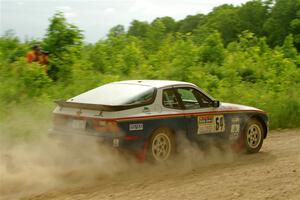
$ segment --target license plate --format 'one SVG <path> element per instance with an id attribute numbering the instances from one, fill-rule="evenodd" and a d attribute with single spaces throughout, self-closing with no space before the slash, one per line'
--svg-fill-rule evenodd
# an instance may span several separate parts
<path id="1" fill-rule="evenodd" d="M 86 121 L 84 120 L 73 120 L 72 123 L 72 128 L 77 129 L 85 129 L 86 127 Z"/>

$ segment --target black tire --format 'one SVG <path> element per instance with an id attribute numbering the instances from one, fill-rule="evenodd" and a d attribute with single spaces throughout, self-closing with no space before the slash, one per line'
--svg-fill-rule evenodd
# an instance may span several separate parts
<path id="1" fill-rule="evenodd" d="M 247 123 L 247 124 L 243 132 L 241 140 L 242 142 L 243 149 L 244 149 L 246 153 L 258 153 L 261 148 L 263 143 L 264 137 L 264 130 L 262 124 L 258 120 L 254 119 L 250 119 Z"/>
<path id="2" fill-rule="evenodd" d="M 167 128 L 159 128 L 154 131 L 149 141 L 148 156 L 149 160 L 155 162 L 163 162 L 169 159 L 173 155 L 175 150 L 175 146 L 174 137 L 171 131 Z"/>

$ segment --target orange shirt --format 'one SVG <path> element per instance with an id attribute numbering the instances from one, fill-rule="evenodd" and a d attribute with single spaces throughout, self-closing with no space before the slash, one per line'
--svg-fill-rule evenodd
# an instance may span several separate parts
<path id="1" fill-rule="evenodd" d="M 34 62 L 38 60 L 38 57 L 34 51 L 31 51 L 27 53 L 27 60 L 29 63 Z"/>

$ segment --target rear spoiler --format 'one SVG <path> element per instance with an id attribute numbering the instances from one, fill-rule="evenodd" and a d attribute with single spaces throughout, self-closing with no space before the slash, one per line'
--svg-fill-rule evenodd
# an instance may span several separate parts
<path id="1" fill-rule="evenodd" d="M 140 107 L 141 105 L 142 104 L 128 105 L 108 105 L 92 104 L 84 103 L 70 102 L 63 100 L 57 100 L 59 101 L 54 101 L 57 105 L 63 108 L 63 107 L 72 108 L 87 109 L 91 110 L 104 111 L 120 111 L 133 108 Z"/>

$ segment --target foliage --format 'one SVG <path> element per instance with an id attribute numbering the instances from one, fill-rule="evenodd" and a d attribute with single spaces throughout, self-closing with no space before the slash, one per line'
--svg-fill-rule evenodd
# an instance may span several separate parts
<path id="1" fill-rule="evenodd" d="M 169 17 L 157 18 L 150 23 L 133 20 L 127 32 L 123 25 L 117 25 L 110 30 L 106 39 L 102 39 L 94 44 L 84 44 L 82 32 L 76 27 L 68 23 L 62 13 L 58 13 L 50 20 L 50 24 L 44 39 L 40 42 L 43 48 L 50 52 L 50 72 L 46 73 L 44 67 L 35 63 L 27 63 L 24 58 L 32 43 L 37 41 L 20 42 L 12 33 L 8 33 L 0 38 L 0 117 L 8 119 L 10 110 L 15 107 L 29 105 L 44 105 L 50 114 L 53 105 L 51 101 L 58 99 L 66 99 L 90 89 L 109 82 L 130 79 L 167 79 L 193 82 L 216 98 L 222 101 L 249 105 L 263 109 L 269 113 L 271 120 L 271 128 L 277 128 L 300 127 L 300 67 L 298 18 L 299 14 L 295 12 L 296 2 L 277 0 L 275 4 L 254 0 L 240 6 L 225 5 L 217 7 L 207 15 L 200 14 L 188 17 L 177 22 Z"/>
<path id="2" fill-rule="evenodd" d="M 190 15 L 188 16 L 184 19 L 179 21 L 177 26 L 178 32 L 185 33 L 190 33 L 194 31 L 198 26 L 202 24 L 205 18 L 205 15 L 201 14 L 196 14 L 198 15 Z"/>
<path id="3" fill-rule="evenodd" d="M 300 32 L 297 22 L 299 18 L 300 2 L 297 0 L 276 0 L 276 2 L 272 9 L 270 13 L 270 19 L 269 17 L 264 25 L 264 29 L 268 36 L 269 43 L 273 46 L 282 44 L 286 36 L 287 36 L 291 33 L 298 35 Z M 299 49 L 300 45 L 299 47 L 298 45 L 298 51 Z"/>
<path id="4" fill-rule="evenodd" d="M 59 12 L 54 15 L 54 17 L 50 19 L 50 24 L 45 37 L 43 41 L 43 48 L 50 53 L 50 58 L 52 61 L 49 67 L 49 73 L 50 77 L 56 80 L 60 78 L 68 79 L 71 72 L 70 65 L 72 65 L 74 60 L 78 54 L 82 45 L 82 41 L 83 37 L 80 30 L 75 26 L 71 24 L 67 23 L 66 19 L 63 14 L 63 13 Z"/>
<path id="5" fill-rule="evenodd" d="M 16 61 L 18 57 L 23 57 L 26 52 L 27 48 L 25 44 L 22 44 L 19 40 L 14 34 L 14 32 L 10 30 L 11 31 L 7 31 L 0 39 L 0 62 L 12 62 Z"/>

